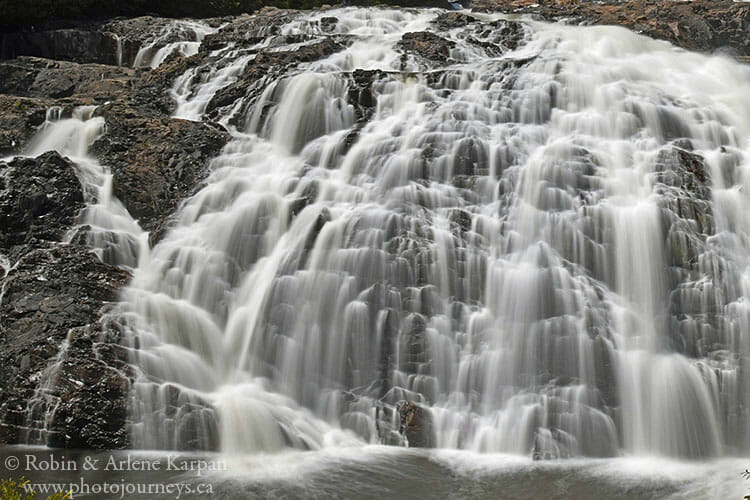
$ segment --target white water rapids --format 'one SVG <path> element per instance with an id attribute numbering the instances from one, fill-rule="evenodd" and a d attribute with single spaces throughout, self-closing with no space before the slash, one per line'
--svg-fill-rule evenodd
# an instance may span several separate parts
<path id="1" fill-rule="evenodd" d="M 197 54 L 202 41 L 205 36 L 217 30 L 199 22 L 183 20 L 175 20 L 170 23 L 148 43 L 140 47 L 133 62 L 133 68 L 144 67 L 156 68 L 172 55 L 189 57 Z M 118 37 L 117 54 L 118 67 L 122 65 L 122 46 Z"/>
<path id="2" fill-rule="evenodd" d="M 226 452 L 247 454 L 400 441 L 395 405 L 404 399 L 422 405 L 429 416 L 435 447 L 547 457 L 650 455 L 685 458 L 749 454 L 750 443 L 750 157 L 750 68 L 730 59 L 687 52 L 615 27 L 577 27 L 523 20 L 518 28 L 504 17 L 473 14 L 482 21 L 442 31 L 433 22 L 442 11 L 347 9 L 301 14 L 252 47 L 228 47 L 175 81 L 176 116 L 200 121 L 217 91 L 236 82 L 260 52 L 289 51 L 331 36 L 346 46 L 327 57 L 266 78 L 220 112 L 220 121 L 232 129 L 233 139 L 213 162 L 206 186 L 182 206 L 177 223 L 150 253 L 143 252 L 118 311 L 128 324 L 130 349 L 139 375 L 133 393 L 133 434 L 136 447 L 170 449 L 219 447 Z M 404 33 L 430 31 L 453 42 L 446 61 L 431 61 L 398 48 Z M 354 100 L 365 93 L 372 95 L 369 112 Z M 523 39 L 517 48 L 506 42 L 515 28 Z M 323 29 L 323 17 L 338 18 L 333 29 Z"/>

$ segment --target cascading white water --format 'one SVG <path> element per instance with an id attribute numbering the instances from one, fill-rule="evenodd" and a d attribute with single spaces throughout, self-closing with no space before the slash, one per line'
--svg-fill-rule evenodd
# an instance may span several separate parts
<path id="1" fill-rule="evenodd" d="M 123 64 L 123 43 L 121 37 L 118 35 L 113 33 L 112 36 L 115 40 L 116 44 L 116 65 L 121 68 Z"/>
<path id="2" fill-rule="evenodd" d="M 151 42 L 140 48 L 133 62 L 133 68 L 146 67 L 155 68 L 162 64 L 170 55 L 175 54 L 188 57 L 196 54 L 204 37 L 216 31 L 216 29 L 201 22 L 182 20 L 175 20 L 163 29 Z M 118 65 L 120 65 L 122 53 L 122 48 L 118 37 Z"/>
<path id="3" fill-rule="evenodd" d="M 71 159 L 76 167 L 76 174 L 82 183 L 86 206 L 79 217 L 80 224 L 69 231 L 69 237 L 73 237 L 84 227 L 88 245 L 96 252 L 103 261 L 113 264 L 133 268 L 137 266 L 141 257 L 145 257 L 149 253 L 148 236 L 132 218 L 124 206 L 112 193 L 112 175 L 107 167 L 102 165 L 88 154 L 89 148 L 102 132 L 104 125 L 104 118 L 93 116 L 96 106 L 81 106 L 74 109 L 70 118 L 62 119 L 62 109 L 54 106 L 48 110 L 46 120 L 24 150 L 24 155 L 34 157 L 53 150 Z"/>
<path id="4" fill-rule="evenodd" d="M 217 439 L 225 451 L 249 453 L 382 439 L 397 401 L 410 400 L 429 408 L 437 446 L 549 457 L 610 456 L 622 453 L 699 457 L 750 452 L 748 428 L 750 325 L 750 125 L 750 69 L 727 58 L 693 54 L 615 27 L 576 27 L 525 21 L 518 33 L 526 39 L 512 51 L 505 42 L 514 25 L 498 15 L 438 34 L 452 41 L 449 61 L 440 63 L 398 49 L 404 33 L 435 29 L 436 11 L 347 9 L 298 15 L 280 34 L 248 49 L 224 50 L 201 71 L 193 69 L 176 81 L 177 116 L 201 120 L 215 92 L 236 81 L 259 50 L 286 51 L 284 34 L 312 38 L 345 36 L 347 47 L 324 59 L 291 70 L 223 110 L 222 123 L 233 124 L 234 139 L 214 161 L 208 184 L 183 207 L 177 224 L 141 263 L 120 307 L 131 328 L 132 355 L 139 372 L 133 403 L 135 445 L 158 448 L 205 447 Z M 355 100 L 363 74 L 372 103 L 371 115 Z M 321 28 L 323 16 L 339 19 L 332 30 Z"/>

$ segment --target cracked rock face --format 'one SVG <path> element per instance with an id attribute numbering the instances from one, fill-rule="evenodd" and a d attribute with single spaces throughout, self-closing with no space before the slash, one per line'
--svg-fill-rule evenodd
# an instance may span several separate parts
<path id="1" fill-rule="evenodd" d="M 434 446 L 433 425 L 431 413 L 413 402 L 401 401 L 395 406 L 399 416 L 400 425 L 399 432 L 406 438 L 409 447 L 420 448 L 429 448 Z"/>
<path id="2" fill-rule="evenodd" d="M 96 333 L 104 305 L 117 299 L 117 291 L 129 278 L 129 274 L 121 269 L 101 263 L 96 256 L 83 246 L 48 243 L 42 247 L 31 250 L 20 257 L 3 281 L 3 296 L 0 308 L 2 350 L 0 350 L 0 440 L 7 443 L 37 443 L 55 446 L 90 448 L 116 448 L 127 446 L 127 434 L 125 430 L 125 398 L 129 385 L 128 377 L 115 367 L 123 364 L 110 347 L 119 340 L 115 334 L 104 335 Z M 70 424 L 69 418 L 85 421 L 85 425 Z M 63 412 L 52 411 L 56 408 L 64 408 Z M 122 408 L 115 412 L 113 405 Z"/>
<path id="3" fill-rule="evenodd" d="M 31 57 L 20 57 L 9 61 L 0 62 L 0 94 L 5 94 L 24 97 L 51 98 L 55 99 L 67 97 L 77 94 L 92 98 L 109 91 L 107 98 L 127 90 L 136 73 L 134 69 L 96 64 L 82 64 Z"/>
<path id="4" fill-rule="evenodd" d="M 0 440 L 7 443 L 37 442 L 54 446 L 121 448 L 127 444 L 124 407 L 129 380 L 120 372 L 111 368 L 122 364 L 105 346 L 117 341 L 116 334 L 103 335 L 97 322 L 106 303 L 116 300 L 118 290 L 130 277 L 124 270 L 103 263 L 84 246 L 59 242 L 73 225 L 83 205 L 83 193 L 72 163 L 55 152 L 48 152 L 37 158 L 18 158 L 8 163 L 0 163 L 0 252 L 8 257 L 10 266 L 1 281 L 0 310 Z M 44 423 L 48 415 L 51 423 L 43 434 Z M 87 425 L 71 424 L 84 419 Z M 118 413 L 113 406 L 119 405 L 124 409 Z M 55 407 L 65 411 L 53 413 Z M 76 369 L 72 376 L 66 371 Z"/>
<path id="5" fill-rule="evenodd" d="M 14 247 L 41 241 L 55 242 L 61 240 L 64 234 L 72 225 L 78 213 L 83 207 L 83 194 L 72 163 L 55 152 L 48 152 L 37 158 L 17 158 L 9 163 L 0 163 L 0 248 L 5 249 L 4 253 L 14 253 Z"/>

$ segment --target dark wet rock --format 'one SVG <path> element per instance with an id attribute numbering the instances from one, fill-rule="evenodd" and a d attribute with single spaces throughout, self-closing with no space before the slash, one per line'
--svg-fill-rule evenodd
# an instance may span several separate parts
<path id="1" fill-rule="evenodd" d="M 485 29 L 483 25 L 477 29 L 484 29 L 481 35 L 488 38 L 497 46 L 505 50 L 514 50 L 518 48 L 525 37 L 526 31 L 524 27 L 521 23 L 507 20 L 498 20 L 488 24 L 490 25 Z"/>
<path id="2" fill-rule="evenodd" d="M 48 152 L 36 158 L 17 158 L 9 163 L 0 163 L 0 248 L 9 253 L 13 247 L 41 240 L 50 241 L 59 241 L 72 224 L 83 206 L 83 193 L 72 163 L 55 152 Z"/>
<path id="3" fill-rule="evenodd" d="M 700 235 L 701 240 L 713 233 L 713 227 L 709 170 L 703 157 L 687 149 L 680 140 L 673 145 L 668 146 L 660 151 L 656 159 L 655 171 L 656 191 L 664 196 L 660 197 L 662 208 L 666 211 L 665 215 L 669 218 L 673 216 L 684 221 L 689 221 L 688 225 L 681 223 L 679 229 L 682 234 L 687 232 L 689 237 Z M 686 247 L 676 252 L 689 261 L 697 261 L 697 255 L 687 258 Z M 679 221 L 673 220 L 666 223 L 672 225 Z M 677 255 L 672 251 L 672 258 Z"/>
<path id="4" fill-rule="evenodd" d="M 354 106 L 357 113 L 358 121 L 363 122 L 369 121 L 373 114 L 377 103 L 372 88 L 373 83 L 388 76 L 385 72 L 378 70 L 367 70 L 357 69 L 351 75 L 351 83 L 348 90 L 348 102 Z"/>
<path id="5" fill-rule="evenodd" d="M 5 279 L 5 292 L 0 309 L 6 344 L 11 346 L 35 339 L 64 338 L 70 328 L 89 324 L 96 320 L 103 303 L 117 299 L 117 290 L 130 277 L 126 271 L 99 262 L 94 254 L 76 245 L 53 244 L 46 248 L 35 249 L 23 255 Z"/>
<path id="6" fill-rule="evenodd" d="M 207 35 L 201 45 L 200 52 L 202 56 L 207 56 L 211 51 L 225 47 L 229 42 L 238 47 L 247 47 L 255 44 L 267 37 L 279 34 L 283 25 L 290 21 L 298 11 L 278 9 L 273 7 L 266 7 L 253 15 L 243 14 L 232 19 L 216 33 Z"/>
<path id="7" fill-rule="evenodd" d="M 470 231 L 472 227 L 472 215 L 465 210 L 461 209 L 452 209 L 449 213 L 449 220 L 454 224 L 455 224 L 459 231 L 463 233 Z"/>
<path id="8" fill-rule="evenodd" d="M 6 59 L 22 56 L 31 56 L 83 63 L 96 63 L 112 65 L 116 65 L 117 42 L 115 37 L 110 33 L 98 31 L 98 25 L 84 24 L 80 26 L 56 29 L 26 30 L 3 34 L 1 56 Z"/>
<path id="9" fill-rule="evenodd" d="M 128 427 L 128 405 L 132 376 L 121 349 L 118 345 L 119 336 L 112 332 L 105 336 L 101 323 L 72 329 L 68 337 L 68 345 L 59 366 L 53 366 L 57 371 L 54 386 L 48 395 L 56 404 L 52 418 L 48 425 L 47 445 L 52 447 L 86 449 L 108 449 L 127 448 L 130 444 Z"/>
<path id="10" fill-rule="evenodd" d="M 446 12 L 439 15 L 433 22 L 436 27 L 444 31 L 469 25 L 469 24 L 477 22 L 476 18 L 461 12 Z"/>
<path id="11" fill-rule="evenodd" d="M 53 101 L 45 99 L 34 99 L 3 95 L 0 95 L 0 157 L 13 152 L 20 151 L 45 120 L 47 109 L 53 105 Z"/>
<path id="12" fill-rule="evenodd" d="M 432 416 L 428 409 L 412 402 L 404 401 L 399 401 L 396 406 L 400 424 L 399 431 L 406 439 L 409 447 L 416 448 L 429 448 L 434 447 L 434 432 Z"/>
<path id="13" fill-rule="evenodd" d="M 658 0 L 609 0 L 598 2 L 570 2 L 566 0 L 552 0 L 541 2 L 534 0 L 512 0 L 508 1 L 488 0 L 475 0 L 472 7 L 478 11 L 493 11 L 531 14 L 550 21 L 571 20 L 593 24 L 619 25 L 654 38 L 663 39 L 687 49 L 705 51 L 727 47 L 740 56 L 750 56 L 750 4 L 728 0 L 696 0 L 688 2 L 665 2 Z"/>
<path id="14" fill-rule="evenodd" d="M 176 110 L 176 103 L 170 91 L 176 79 L 189 69 L 201 63 L 201 59 L 197 56 L 189 57 L 177 56 L 166 59 L 158 68 L 147 70 L 136 70 L 138 77 L 133 81 L 131 90 L 123 95 L 117 104 L 132 108 L 139 114 L 145 117 L 161 117 L 170 115 Z"/>
<path id="15" fill-rule="evenodd" d="M 175 109 L 176 104 L 169 92 L 176 78 L 183 74 L 190 68 L 200 63 L 200 59 L 196 57 L 187 58 L 183 57 L 177 57 L 165 62 L 157 68 L 142 73 L 141 77 L 134 82 L 133 89 L 122 101 L 130 107 L 137 108 L 138 113 L 144 116 L 155 117 L 167 115 L 171 115 Z"/>
<path id="16" fill-rule="evenodd" d="M 177 25 L 173 19 L 159 17 L 143 16 L 127 19 L 118 19 L 106 22 L 94 21 L 60 21 L 44 23 L 33 28 L 27 28 L 3 34 L 0 38 L 0 59 L 10 59 L 22 56 L 30 56 L 81 63 L 95 63 L 114 66 L 132 66 L 141 47 L 151 46 L 154 53 L 170 43 L 180 41 L 196 41 L 195 32 L 190 27 Z M 220 19 L 203 19 L 203 23 L 214 26 L 218 26 Z"/>
<path id="17" fill-rule="evenodd" d="M 82 64 L 31 57 L 20 57 L 14 60 L 0 62 L 0 94 L 29 97 L 62 98 L 82 93 L 89 99 L 102 101 L 118 97 L 128 90 L 135 75 L 135 70 L 97 64 Z"/>
<path id="18" fill-rule="evenodd" d="M 118 290 L 130 277 L 124 270 L 101 263 L 85 246 L 58 243 L 74 223 L 83 205 L 83 193 L 72 163 L 55 152 L 48 152 L 36 158 L 17 158 L 7 163 L 0 163 L 0 252 L 7 255 L 13 265 L 2 281 L 3 292 L 0 298 L 0 443 L 34 442 L 57 446 L 113 448 L 126 446 L 128 440 L 125 426 L 127 381 L 113 374 L 114 359 L 110 362 L 102 349 L 93 349 L 93 341 L 84 341 L 84 334 L 68 335 L 74 330 L 97 321 L 105 304 L 116 299 Z M 65 338 L 71 339 L 66 349 Z"/>
<path id="19" fill-rule="evenodd" d="M 319 23 L 322 31 L 327 32 L 334 32 L 335 28 L 338 23 L 338 19 L 335 17 L 329 16 L 331 17 L 324 17 L 320 19 Z"/>
<path id="20" fill-rule="evenodd" d="M 518 48 L 526 37 L 527 30 L 522 23 L 506 20 L 498 20 L 490 23 L 482 23 L 478 22 L 472 23 L 459 32 L 456 36 L 475 46 L 482 48 L 489 57 L 497 57 L 502 55 L 509 51 Z"/>
<path id="21" fill-rule="evenodd" d="M 217 154 L 230 138 L 226 131 L 208 123 L 161 117 L 145 116 L 136 108 L 120 103 L 113 103 L 100 107 L 96 112 L 105 118 L 107 126 L 106 133 L 93 144 L 92 151 L 102 163 L 108 165 L 113 173 L 114 193 L 147 231 L 155 228 L 172 214 L 180 201 L 194 193 L 208 173 L 208 161 Z"/>
<path id="22" fill-rule="evenodd" d="M 62 434 L 67 445 L 89 447 L 124 447 L 122 426 L 116 423 L 124 414 L 115 412 L 116 405 L 123 407 L 125 390 L 122 378 L 110 374 L 106 357 L 93 349 L 94 337 L 105 343 L 112 341 L 90 331 L 77 329 L 94 323 L 100 318 L 104 305 L 117 299 L 118 290 L 129 278 L 129 274 L 121 269 L 104 264 L 83 246 L 48 243 L 43 247 L 31 250 L 21 256 L 4 281 L 5 292 L 0 307 L 0 340 L 4 348 L 0 351 L 0 441 L 7 443 L 38 441 L 53 445 L 62 445 Z M 60 419 L 54 418 L 51 429 L 61 427 L 65 432 L 40 435 L 41 422 L 35 421 L 53 407 L 56 396 L 62 401 Z M 54 362 L 60 356 L 62 370 L 55 370 Z M 70 340 L 67 350 L 60 351 L 66 337 Z M 107 411 L 112 411 L 111 419 L 105 422 Z M 67 419 L 72 415 L 77 416 L 75 421 Z"/>
<path id="23" fill-rule="evenodd" d="M 406 54 L 413 54 L 418 55 L 425 59 L 435 62 L 445 62 L 450 56 L 450 50 L 455 46 L 455 42 L 440 37 L 430 32 L 414 32 L 404 34 L 398 45 L 405 53 L 402 59 L 402 64 L 405 63 Z"/>
<path id="24" fill-rule="evenodd" d="M 680 188 L 691 197 L 710 201 L 710 192 L 709 171 L 702 156 L 693 152 L 689 141 L 677 141 L 672 145 L 659 152 L 656 162 L 657 181 L 671 187 Z"/>

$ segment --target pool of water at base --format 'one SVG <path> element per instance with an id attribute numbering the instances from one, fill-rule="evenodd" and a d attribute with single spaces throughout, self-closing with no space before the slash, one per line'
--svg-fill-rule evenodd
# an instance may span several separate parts
<path id="1" fill-rule="evenodd" d="M 325 499 L 535 499 L 741 499 L 750 492 L 750 482 L 742 474 L 750 465 L 750 459 L 733 458 L 704 462 L 682 462 L 646 457 L 625 457 L 610 459 L 578 459 L 555 461 L 534 461 L 518 456 L 480 454 L 442 450 L 421 450 L 376 446 L 328 449 L 312 452 L 293 452 L 270 455 L 238 456 L 140 451 L 98 451 L 54 450 L 40 447 L 0 446 L 0 479 L 26 477 L 34 485 L 66 485 L 75 498 L 180 499 L 253 499 L 257 498 L 296 499 L 318 498 Z M 46 494 L 37 492 L 37 497 L 46 498 Z"/>

